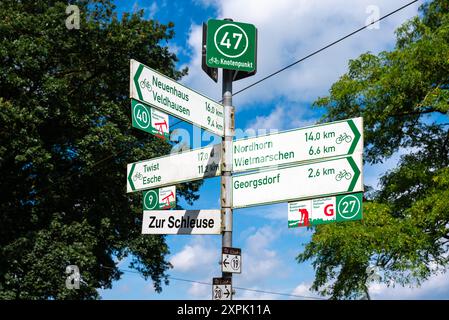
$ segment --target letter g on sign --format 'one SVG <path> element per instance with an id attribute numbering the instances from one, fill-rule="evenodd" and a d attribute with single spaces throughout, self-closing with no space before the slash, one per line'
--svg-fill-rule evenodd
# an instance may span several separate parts
<path id="1" fill-rule="evenodd" d="M 329 204 L 324 207 L 324 214 L 327 216 L 332 216 L 334 215 L 334 211 L 333 204 Z"/>

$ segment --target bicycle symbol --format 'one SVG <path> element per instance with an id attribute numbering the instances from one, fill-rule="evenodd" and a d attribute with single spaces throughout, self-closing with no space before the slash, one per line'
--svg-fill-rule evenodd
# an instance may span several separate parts
<path id="1" fill-rule="evenodd" d="M 140 82 L 140 86 L 142 89 L 147 88 L 147 89 L 150 93 L 152 91 L 152 87 L 150 83 L 147 79 L 145 79 Z"/>
<path id="2" fill-rule="evenodd" d="M 350 180 L 352 178 L 352 174 L 351 173 L 346 171 L 347 170 L 344 170 L 342 171 L 335 176 L 337 177 L 335 177 L 337 181 L 339 181 L 343 179 L 344 177 L 346 180 Z"/>
<path id="3" fill-rule="evenodd" d="M 135 181 L 139 179 L 140 181 L 143 177 L 143 175 L 139 172 L 137 172 L 133 177 L 133 181 Z"/>
<path id="4" fill-rule="evenodd" d="M 211 57 L 209 60 L 209 63 L 213 64 L 217 64 L 219 63 L 219 59 L 215 57 Z"/>
<path id="5" fill-rule="evenodd" d="M 336 139 L 336 143 L 339 144 L 340 144 L 344 141 L 348 143 L 350 143 L 352 141 L 352 137 L 350 136 L 346 133 L 346 132 L 342 134 Z"/>

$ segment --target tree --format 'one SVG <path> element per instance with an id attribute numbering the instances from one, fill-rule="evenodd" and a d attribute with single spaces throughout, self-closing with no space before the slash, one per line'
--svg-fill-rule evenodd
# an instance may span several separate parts
<path id="1" fill-rule="evenodd" d="M 317 273 L 311 289 L 336 299 L 369 297 L 368 287 L 371 279 L 367 271 L 376 266 L 380 271 L 381 281 L 388 285 L 419 285 L 433 274 L 447 270 L 449 241 L 449 211 L 446 206 L 449 195 L 449 127 L 447 122 L 449 107 L 449 2 L 445 0 L 436 0 L 420 6 L 420 15 L 403 24 L 397 31 L 397 41 L 394 50 L 376 55 L 367 53 L 349 62 L 349 70 L 332 86 L 329 96 L 317 99 L 314 106 L 326 108 L 327 112 L 322 121 L 339 120 L 363 115 L 365 144 L 364 161 L 369 164 L 380 163 L 397 152 L 402 153 L 398 166 L 384 174 L 380 181 L 380 190 L 369 192 L 363 206 L 364 220 L 317 227 L 311 241 L 297 258 L 300 263 L 311 259 Z"/>
<path id="2" fill-rule="evenodd" d="M 131 266 L 145 277 L 153 280 L 156 291 L 161 291 L 162 282 L 168 283 L 166 271 L 172 266 L 165 260 L 169 250 L 163 236 L 141 235 L 142 204 L 140 194 L 126 195 L 126 163 L 168 154 L 171 147 L 168 143 L 131 128 L 129 90 L 129 60 L 133 58 L 146 64 L 175 79 L 187 74 L 187 70 L 177 71 L 175 67 L 177 57 L 168 50 L 167 42 L 174 36 L 173 23 L 164 25 L 152 20 L 143 20 L 143 11 L 118 17 L 110 0 L 70 1 L 80 9 L 80 28 L 67 29 L 66 1 L 48 0 L 26 1 L 2 0 L 0 15 L 0 225 L 0 298 L 27 299 L 99 299 L 97 288 L 110 288 L 113 281 L 120 278 L 121 274 L 114 261 L 132 255 Z M 67 265 L 77 265 L 81 273 L 80 290 L 68 290 L 65 285 Z M 178 193 L 190 203 L 197 199 L 198 182 L 178 186 Z"/>

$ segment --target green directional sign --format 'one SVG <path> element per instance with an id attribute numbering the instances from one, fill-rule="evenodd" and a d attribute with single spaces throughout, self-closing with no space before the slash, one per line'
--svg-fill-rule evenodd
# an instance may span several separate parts
<path id="1" fill-rule="evenodd" d="M 214 177 L 221 174 L 221 145 L 219 144 L 213 146 L 205 147 L 152 159 L 131 163 L 127 165 L 127 192 L 133 192 L 175 185 L 179 183 L 198 180 L 210 177 Z"/>
<path id="2" fill-rule="evenodd" d="M 233 208 L 239 208 L 270 203 L 283 202 L 355 192 L 363 191 L 362 168 L 362 154 L 358 153 L 351 156 L 330 159 L 313 163 L 297 164 L 290 166 L 277 169 L 263 170 L 252 173 L 240 175 L 234 175 L 232 178 L 232 204 Z"/>
<path id="3" fill-rule="evenodd" d="M 176 206 L 176 186 L 171 186 L 169 187 L 149 190 L 143 192 L 143 210 L 161 210 L 175 208 Z"/>
<path id="4" fill-rule="evenodd" d="M 363 152 L 363 118 L 356 118 L 285 131 L 272 134 L 237 140 L 233 142 L 232 152 L 233 158 L 233 172 L 239 172 L 266 167 L 298 162 L 306 162 L 314 160 L 354 154 Z"/>
<path id="5" fill-rule="evenodd" d="M 220 136 L 224 136 L 224 106 L 209 98 L 183 85 L 147 66 L 134 60 L 130 60 L 130 97 L 146 104 L 158 110 L 193 124 Z M 142 126 L 146 125 L 145 119 L 142 119 Z"/>
<path id="6" fill-rule="evenodd" d="M 209 19 L 207 27 L 206 56 L 206 64 L 210 67 L 252 72 L 256 69 L 256 44 L 257 39 L 255 26 L 250 24 L 225 20 L 219 20 Z"/>
<path id="7" fill-rule="evenodd" d="M 133 127 L 149 133 L 154 135 L 160 138 L 169 139 L 169 119 L 168 115 L 164 113 L 153 108 L 147 106 L 131 98 L 131 107 L 132 125 Z"/>
<path id="8" fill-rule="evenodd" d="M 322 224 L 326 224 L 336 222 L 362 220 L 362 208 L 363 192 L 348 194 L 307 200 L 291 202 L 288 205 L 288 227 L 293 228 L 305 226 L 314 226 Z"/>

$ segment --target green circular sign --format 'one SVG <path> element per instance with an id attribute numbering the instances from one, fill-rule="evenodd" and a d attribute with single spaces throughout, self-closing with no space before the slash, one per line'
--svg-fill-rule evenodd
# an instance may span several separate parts
<path id="1" fill-rule="evenodd" d="M 145 129 L 149 127 L 151 122 L 150 119 L 150 115 L 149 111 L 146 107 L 141 104 L 136 104 L 133 110 L 134 118 L 138 126 L 139 126 L 143 129 Z"/>
<path id="2" fill-rule="evenodd" d="M 353 218 L 360 212 L 361 208 L 361 204 L 359 200 L 356 196 L 352 195 L 347 195 L 342 198 L 338 204 L 338 208 L 337 208 L 340 215 L 343 219 L 348 219 L 348 220 Z"/>
<path id="3" fill-rule="evenodd" d="M 239 26 L 230 22 L 219 27 L 216 31 L 214 35 L 214 43 L 217 50 L 223 55 L 229 58 L 236 58 L 241 56 L 247 51 L 248 47 L 248 36 L 244 30 Z"/>
<path id="4" fill-rule="evenodd" d="M 144 201 L 145 207 L 146 209 L 151 210 L 155 208 L 158 204 L 158 195 L 156 191 L 154 190 L 150 190 L 145 193 L 143 201 Z"/>

